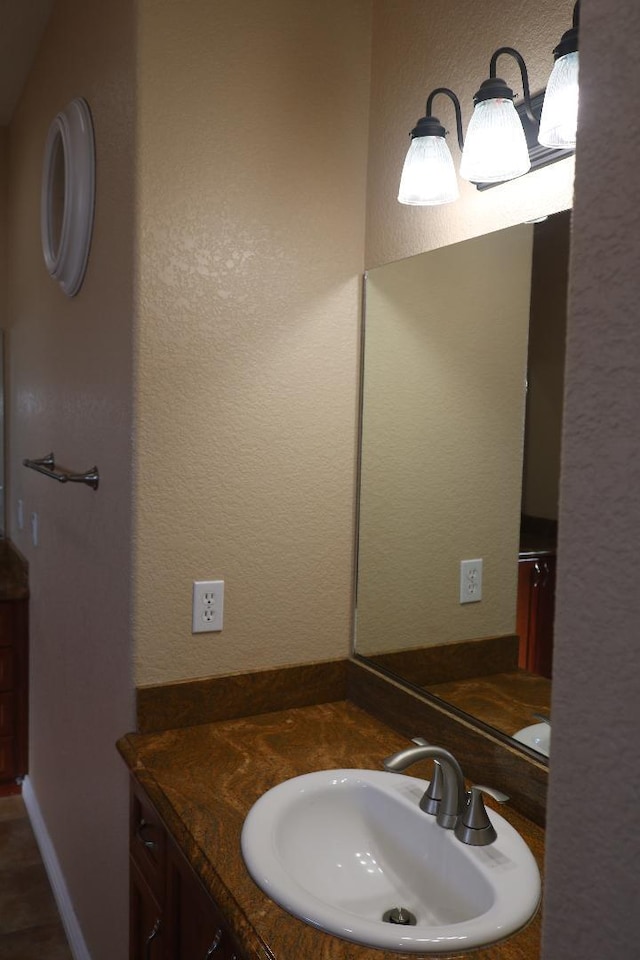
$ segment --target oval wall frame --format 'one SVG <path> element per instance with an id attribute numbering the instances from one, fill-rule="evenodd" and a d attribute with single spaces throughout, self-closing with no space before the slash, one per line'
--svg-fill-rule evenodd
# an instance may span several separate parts
<path id="1" fill-rule="evenodd" d="M 83 98 L 75 98 L 54 119 L 49 129 L 45 147 L 41 192 L 41 240 L 45 264 L 50 275 L 59 282 L 64 292 L 71 298 L 78 293 L 85 276 L 93 226 L 95 198 L 95 149 L 93 125 L 89 106 Z"/>

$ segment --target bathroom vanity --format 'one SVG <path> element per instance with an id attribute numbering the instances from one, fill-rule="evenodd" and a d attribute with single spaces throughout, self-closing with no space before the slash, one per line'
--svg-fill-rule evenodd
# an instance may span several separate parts
<path id="1" fill-rule="evenodd" d="M 155 732 L 128 734 L 117 745 L 132 774 L 130 859 L 131 867 L 131 960 L 166 960 L 176 958 L 198 960 L 218 956 L 230 960 L 299 960 L 310 957 L 323 960 L 377 960 L 400 956 L 340 940 L 292 917 L 269 898 L 252 882 L 241 856 L 240 837 L 245 817 L 256 800 L 272 787 L 289 778 L 322 769 L 360 767 L 379 771 L 384 757 L 408 745 L 405 738 L 347 699 Z M 506 941 L 472 952 L 478 960 L 535 960 L 539 955 L 540 915 Z M 520 832 L 542 868 L 543 830 L 506 804 L 499 811 Z M 416 776 L 430 776 L 427 763 L 422 771 L 416 764 Z"/>
<path id="2" fill-rule="evenodd" d="M 241 960 L 246 956 L 237 944 L 220 908 L 203 885 L 165 826 L 163 821 L 147 795 L 133 778 L 131 791 L 130 874 L 130 960 L 154 960 L 161 957 L 205 958 L 214 954 L 224 960 Z"/>

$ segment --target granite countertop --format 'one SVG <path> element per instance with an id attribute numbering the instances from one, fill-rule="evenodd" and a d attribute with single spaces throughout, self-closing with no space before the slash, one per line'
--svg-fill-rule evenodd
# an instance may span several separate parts
<path id="1" fill-rule="evenodd" d="M 547 678 L 520 669 L 509 672 L 504 672 L 426 685 L 425 690 L 510 736 L 522 728 L 537 722 L 535 714 L 549 714 L 551 707 L 551 681 Z"/>
<path id="2" fill-rule="evenodd" d="M 266 790 L 288 778 L 319 769 L 354 767 L 380 769 L 381 758 L 408 745 L 406 740 L 347 700 L 148 734 L 130 734 L 119 740 L 118 748 L 133 773 L 152 800 L 165 825 L 228 920 L 247 956 L 268 960 L 299 960 L 312 957 L 316 960 L 398 960 L 400 955 L 355 945 L 326 934 L 292 917 L 263 894 L 250 878 L 240 854 L 240 832 L 248 809 Z M 538 960 L 540 949 L 540 914 L 527 927 L 501 944 L 469 953 L 448 956 L 467 956 L 476 960 Z M 499 809 L 527 841 L 542 871 L 544 831 L 505 805 Z M 415 766 L 415 776 L 428 778 L 429 767 Z"/>

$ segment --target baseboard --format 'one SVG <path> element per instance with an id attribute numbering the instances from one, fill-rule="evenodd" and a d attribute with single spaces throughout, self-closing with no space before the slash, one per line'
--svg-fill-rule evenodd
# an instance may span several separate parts
<path id="1" fill-rule="evenodd" d="M 50 837 L 35 793 L 29 777 L 25 776 L 23 783 L 22 795 L 52 889 L 74 960 L 92 960 L 86 944 L 77 918 L 54 846 Z"/>

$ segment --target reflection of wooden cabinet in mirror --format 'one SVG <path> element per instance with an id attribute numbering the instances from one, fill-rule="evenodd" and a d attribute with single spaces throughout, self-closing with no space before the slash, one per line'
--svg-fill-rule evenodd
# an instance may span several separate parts
<path id="1" fill-rule="evenodd" d="M 517 632 L 520 638 L 519 667 L 544 677 L 551 679 L 552 669 L 553 625 L 555 598 L 555 582 L 556 560 L 555 551 L 533 554 L 521 554 L 519 564 L 517 619 Z"/>

